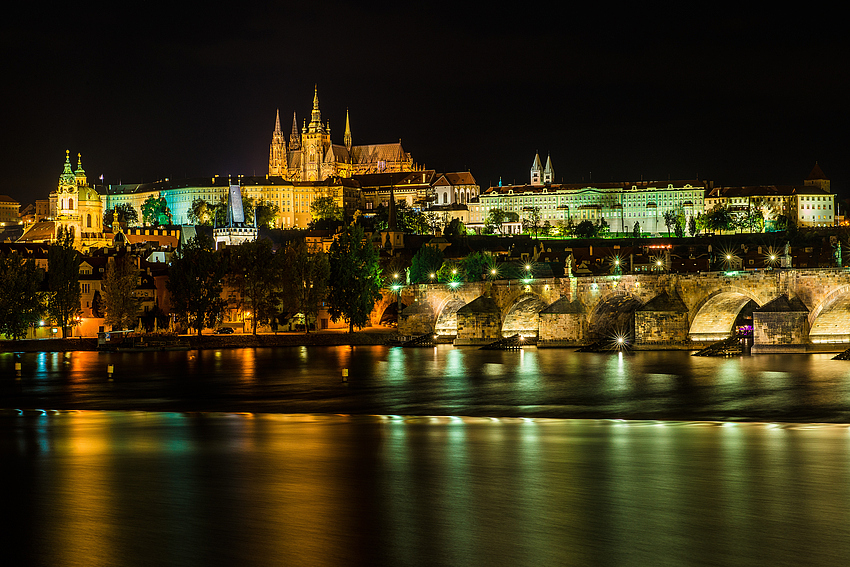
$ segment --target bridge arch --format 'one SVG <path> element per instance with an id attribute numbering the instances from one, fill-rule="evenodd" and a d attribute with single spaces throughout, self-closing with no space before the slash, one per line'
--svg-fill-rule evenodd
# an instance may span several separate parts
<path id="1" fill-rule="evenodd" d="M 639 299 L 628 293 L 611 293 L 599 299 L 588 317 L 588 335 L 591 340 L 609 338 L 615 335 L 622 336 L 634 336 L 634 314 L 636 309 L 642 305 Z"/>
<path id="2" fill-rule="evenodd" d="M 436 310 L 437 316 L 434 328 L 434 332 L 439 335 L 448 336 L 457 336 L 457 311 L 467 303 L 458 296 L 450 296 L 440 304 Z"/>
<path id="3" fill-rule="evenodd" d="M 539 312 L 549 306 L 539 296 L 533 293 L 526 293 L 517 297 L 509 307 L 503 319 L 502 330 L 502 336 L 507 337 L 515 334 L 519 334 L 524 337 L 532 337 L 537 338 L 539 331 Z"/>
<path id="4" fill-rule="evenodd" d="M 843 285 L 833 290 L 816 306 L 809 312 L 809 339 L 814 343 L 841 343 L 850 342 L 850 285 Z"/>
<path id="5" fill-rule="evenodd" d="M 752 325 L 752 311 L 767 302 L 759 302 L 759 298 L 755 297 L 747 290 L 743 288 L 730 287 L 711 293 L 698 303 L 690 325 L 689 336 L 692 341 L 715 341 L 729 337 L 735 324 L 741 324 L 746 317 Z"/>

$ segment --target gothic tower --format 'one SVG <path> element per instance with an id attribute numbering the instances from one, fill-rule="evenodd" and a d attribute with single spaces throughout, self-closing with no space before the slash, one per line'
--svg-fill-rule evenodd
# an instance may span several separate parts
<path id="1" fill-rule="evenodd" d="M 551 157 L 547 155 L 547 161 L 545 167 L 543 171 L 543 183 L 548 185 L 554 183 L 555 179 L 554 170 L 551 161 Z"/>
<path id="2" fill-rule="evenodd" d="M 530 181 L 531 185 L 538 185 L 542 184 L 542 180 L 543 168 L 539 157 L 539 153 L 536 153 L 530 172 Z"/>
<path id="3" fill-rule="evenodd" d="M 300 136 L 297 125 L 296 114 L 297 113 L 293 112 L 293 119 L 289 145 L 291 151 L 299 150 L 301 146 L 300 141 Z"/>
<path id="4" fill-rule="evenodd" d="M 269 176 L 286 176 L 287 171 L 286 147 L 283 133 L 280 127 L 279 109 L 276 114 L 275 127 L 273 132 L 272 141 L 270 145 L 269 168 Z"/>
<path id="5" fill-rule="evenodd" d="M 321 113 L 319 107 L 318 93 L 315 87 L 313 105 L 310 123 L 302 133 L 302 174 L 301 179 L 307 181 L 317 181 L 325 178 L 322 171 L 322 165 L 327 148 L 331 145 L 329 133 L 321 121 Z"/>

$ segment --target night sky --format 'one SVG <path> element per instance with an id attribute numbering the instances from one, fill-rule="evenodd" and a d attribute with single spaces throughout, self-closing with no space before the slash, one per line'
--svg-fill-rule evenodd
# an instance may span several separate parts
<path id="1" fill-rule="evenodd" d="M 498 182 L 525 182 L 535 153 L 551 154 L 558 182 L 706 178 L 725 185 L 801 183 L 817 160 L 839 194 L 850 196 L 849 51 L 845 21 L 811 3 L 780 14 L 759 9 L 709 10 L 691 4 L 678 8 L 573 8 L 569 3 L 460 6 L 456 3 L 355 4 L 326 1 L 235 5 L 223 10 L 211 4 L 183 7 L 132 2 L 119 13 L 113 9 L 20 7 L 7 14 L 2 24 L 5 111 L 2 116 L 4 174 L 0 191 L 27 204 L 56 188 L 66 149 L 81 153 L 90 181 L 103 174 L 106 183 L 148 182 L 167 177 L 265 173 L 276 108 L 288 137 L 294 110 L 300 124 L 310 113 L 314 84 L 318 85 L 323 120 L 330 120 L 333 142 L 342 143 L 346 108 L 350 109 L 354 144 L 385 143 L 400 139 L 418 164 L 441 171 L 470 170 L 483 188 Z"/>

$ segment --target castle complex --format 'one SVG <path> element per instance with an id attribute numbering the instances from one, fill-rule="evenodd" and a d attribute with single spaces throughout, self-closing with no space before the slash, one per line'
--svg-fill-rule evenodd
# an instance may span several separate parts
<path id="1" fill-rule="evenodd" d="M 333 177 L 350 177 L 354 175 L 377 173 L 410 172 L 417 170 L 412 157 L 402 149 L 401 142 L 396 143 L 353 146 L 348 112 L 347 111 L 343 145 L 335 144 L 331 141 L 330 124 L 322 122 L 317 89 L 315 89 L 310 122 L 305 121 L 299 135 L 295 113 L 293 113 L 293 122 L 288 147 L 280 123 L 279 110 L 276 116 L 269 157 L 269 176 L 282 178 L 289 181 L 321 181 Z"/>

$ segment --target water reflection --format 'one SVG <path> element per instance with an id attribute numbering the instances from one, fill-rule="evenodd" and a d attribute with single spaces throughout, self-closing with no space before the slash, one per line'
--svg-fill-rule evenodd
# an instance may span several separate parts
<path id="1" fill-rule="evenodd" d="M 125 412 L 13 412 L 0 417 L 0 456 L 7 486 L 17 486 L 7 501 L 17 520 L 7 532 L 27 563 L 74 565 L 226 564 L 349 565 L 435 565 L 678 564 L 703 565 L 790 564 L 845 565 L 850 552 L 850 531 L 846 514 L 850 501 L 850 430 L 847 426 L 631 421 L 598 421 L 507 418 L 292 415 L 272 414 L 192 414 Z"/>
<path id="2" fill-rule="evenodd" d="M 696 358 L 682 352 L 651 352 L 594 354 L 555 349 L 508 351 L 485 351 L 441 345 L 435 348 L 406 349 L 375 346 L 262 348 L 204 351 L 102 354 L 91 352 L 26 354 L 22 355 L 23 375 L 20 382 L 0 381 L 0 398 L 6 408 L 80 408 L 157 410 L 361 413 L 383 414 L 581 417 L 648 419 L 710 419 L 817 421 L 850 422 L 850 363 L 830 360 L 827 355 L 768 355 L 723 359 Z M 0 356 L 0 372 L 4 376 L 14 375 L 12 355 Z M 115 366 L 114 382 L 107 381 L 107 365 Z M 344 368 L 350 372 L 346 385 L 341 379 Z"/>

